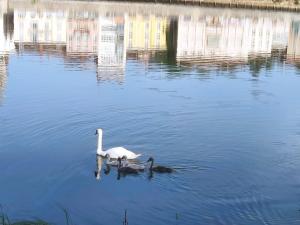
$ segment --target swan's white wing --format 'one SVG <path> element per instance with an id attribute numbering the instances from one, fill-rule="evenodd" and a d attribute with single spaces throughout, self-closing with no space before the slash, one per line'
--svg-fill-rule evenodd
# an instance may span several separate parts
<path id="1" fill-rule="evenodd" d="M 123 157 L 125 154 L 127 157 L 127 153 L 125 148 L 121 147 L 116 147 L 109 149 L 106 151 L 104 151 L 110 155 L 110 158 L 114 158 L 115 159 L 119 157 Z"/>
<path id="2" fill-rule="evenodd" d="M 135 153 L 128 150 L 122 147 L 113 147 L 115 148 L 108 149 L 108 150 L 104 152 L 108 154 L 109 154 L 111 158 L 116 158 L 126 156 L 128 160 L 129 159 L 134 159 L 140 156 L 140 154 L 135 154 Z"/>

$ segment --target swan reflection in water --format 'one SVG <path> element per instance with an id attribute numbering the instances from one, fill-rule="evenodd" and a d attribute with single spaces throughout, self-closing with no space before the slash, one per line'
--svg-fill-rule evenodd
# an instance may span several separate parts
<path id="1" fill-rule="evenodd" d="M 105 165 L 104 174 L 107 175 L 111 172 L 111 167 L 117 167 L 117 173 L 118 171 L 117 179 L 121 179 L 120 178 L 130 174 L 132 175 L 136 175 L 140 172 L 144 170 L 144 166 L 136 163 L 131 163 L 127 161 L 127 157 L 119 158 L 117 159 L 119 160 L 111 160 L 109 156 L 109 155 L 104 157 L 100 155 L 96 155 L 96 169 L 94 173 L 97 180 L 100 180 L 101 176 L 101 172 L 104 160 L 105 160 Z"/>
<path id="2" fill-rule="evenodd" d="M 170 173 L 174 172 L 174 169 L 168 167 L 157 165 L 152 165 L 154 164 L 154 160 L 151 156 L 146 163 L 140 163 L 136 161 L 128 160 L 127 161 L 127 157 L 118 158 L 118 160 L 111 160 L 109 156 L 104 157 L 99 155 L 96 155 L 96 164 L 95 178 L 100 181 L 101 176 L 101 172 L 104 160 L 106 161 L 105 164 L 104 174 L 107 175 L 111 172 L 111 167 L 117 167 L 117 177 L 118 181 L 121 177 L 124 177 L 128 175 L 137 175 L 141 173 L 142 172 L 147 171 L 148 173 L 148 178 L 151 179 L 153 178 L 153 173 Z"/>
<path id="3" fill-rule="evenodd" d="M 98 155 L 96 155 L 96 171 L 95 169 L 94 173 L 96 180 L 100 180 L 101 176 L 101 172 L 103 164 L 103 160 L 104 162 L 105 157 Z M 106 162 L 106 168 L 104 170 L 104 174 L 107 175 L 111 172 L 110 171 L 111 165 L 110 164 Z"/>
<path id="4" fill-rule="evenodd" d="M 103 161 L 102 157 L 100 155 L 96 155 L 96 169 L 94 173 L 96 179 L 99 180 L 101 177 L 101 172 Z"/>

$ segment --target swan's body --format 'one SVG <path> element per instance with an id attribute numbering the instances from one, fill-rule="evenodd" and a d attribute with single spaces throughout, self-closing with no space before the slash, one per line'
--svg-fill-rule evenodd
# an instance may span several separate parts
<path id="1" fill-rule="evenodd" d="M 108 154 L 106 154 L 106 159 L 107 157 L 106 161 L 106 165 L 112 166 L 116 166 L 116 168 L 119 164 L 120 163 L 116 160 L 111 160 L 110 155 Z"/>
<path id="2" fill-rule="evenodd" d="M 127 161 L 127 157 L 125 156 L 123 157 L 122 158 L 122 166 L 129 167 L 135 170 L 139 171 L 143 171 L 145 170 L 145 166 L 140 164 L 135 163 L 131 163 Z"/>
<path id="3" fill-rule="evenodd" d="M 103 151 L 102 146 L 102 133 L 103 135 L 102 129 L 97 129 L 96 133 L 98 136 L 98 140 L 97 155 L 99 155 L 105 157 L 107 156 L 107 154 L 113 159 L 121 158 L 126 155 L 127 159 L 134 159 L 140 156 L 142 154 L 136 154 L 133 152 L 128 150 L 123 147 L 117 147 L 111 148 L 105 151 Z"/>
<path id="4" fill-rule="evenodd" d="M 99 152 L 97 149 L 97 154 L 99 155 L 106 156 L 107 154 L 113 159 L 118 159 L 116 158 L 121 157 L 125 156 L 129 159 L 134 159 L 140 156 L 140 154 L 136 154 L 128 150 L 123 147 L 113 147 L 115 148 L 111 148 L 105 151 Z"/>
<path id="5" fill-rule="evenodd" d="M 124 174 L 137 174 L 138 172 L 138 170 L 127 166 L 128 165 L 123 165 L 121 161 L 121 159 L 119 156 L 118 161 L 118 172 Z"/>
<path id="6" fill-rule="evenodd" d="M 149 169 L 151 171 L 161 173 L 172 173 L 174 170 L 171 168 L 163 166 L 157 165 L 153 166 L 154 162 L 154 159 L 151 157 L 150 157 L 147 162 L 151 162 Z"/>

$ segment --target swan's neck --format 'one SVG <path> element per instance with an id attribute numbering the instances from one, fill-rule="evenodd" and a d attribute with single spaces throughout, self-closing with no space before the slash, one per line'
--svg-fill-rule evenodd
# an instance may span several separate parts
<path id="1" fill-rule="evenodd" d="M 102 162 L 102 158 L 99 156 L 97 156 L 97 170 L 95 172 L 95 176 L 97 180 L 99 180 L 101 176 Z"/>
<path id="2" fill-rule="evenodd" d="M 102 131 L 98 130 L 98 136 L 97 151 L 98 156 L 99 155 L 103 152 L 102 147 Z"/>
<path id="3" fill-rule="evenodd" d="M 150 171 L 152 169 L 154 162 L 154 160 L 151 160 L 150 167 Z"/>

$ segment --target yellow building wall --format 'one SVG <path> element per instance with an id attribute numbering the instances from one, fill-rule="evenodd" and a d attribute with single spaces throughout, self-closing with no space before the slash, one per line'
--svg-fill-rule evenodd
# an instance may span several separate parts
<path id="1" fill-rule="evenodd" d="M 166 49 L 166 39 L 167 19 L 163 17 L 158 17 L 154 15 L 146 16 L 137 15 L 135 16 L 129 16 L 128 23 L 127 42 L 127 46 L 129 50 L 149 50 L 153 49 L 162 50 Z"/>

